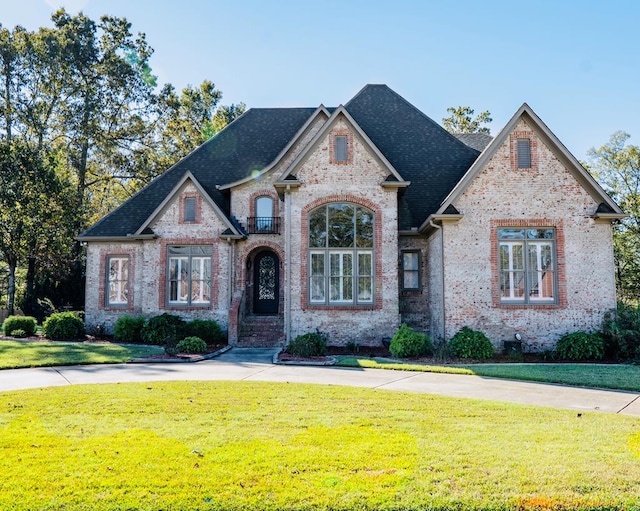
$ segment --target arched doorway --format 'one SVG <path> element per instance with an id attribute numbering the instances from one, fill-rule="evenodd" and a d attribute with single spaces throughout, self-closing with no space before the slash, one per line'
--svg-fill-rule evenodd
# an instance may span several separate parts
<path id="1" fill-rule="evenodd" d="M 280 262 L 278 256 L 272 251 L 268 250 L 259 253 L 254 260 L 253 313 L 258 314 L 273 315 L 278 314 L 279 302 L 279 284 Z"/>

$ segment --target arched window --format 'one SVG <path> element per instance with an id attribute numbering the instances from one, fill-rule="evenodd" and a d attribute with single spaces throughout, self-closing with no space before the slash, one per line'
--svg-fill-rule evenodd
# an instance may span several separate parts
<path id="1" fill-rule="evenodd" d="M 322 206 L 312 211 L 309 216 L 309 300 L 311 304 L 359 305 L 373 303 L 374 277 L 373 251 L 374 243 L 374 213 L 368 209 L 351 203 L 335 203 Z"/>
<path id="2" fill-rule="evenodd" d="M 251 218 L 249 227 L 251 233 L 272 233 L 276 232 L 276 226 L 274 222 L 274 203 L 273 198 L 266 196 L 259 196 L 255 202 L 255 217 Z"/>

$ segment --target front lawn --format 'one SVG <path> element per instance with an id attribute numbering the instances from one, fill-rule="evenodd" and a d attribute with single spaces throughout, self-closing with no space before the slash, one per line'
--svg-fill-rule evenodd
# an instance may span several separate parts
<path id="1" fill-rule="evenodd" d="M 114 363 L 121 363 L 135 358 L 156 355 L 163 352 L 162 348 L 150 346 L 126 345 L 107 343 L 92 343 L 48 341 L 22 341 L 0 340 L 0 369 L 64 365 Z"/>
<path id="2" fill-rule="evenodd" d="M 474 375 L 518 380 L 565 384 L 568 385 L 636 391 L 640 391 L 640 365 L 620 364 L 594 364 L 559 363 L 547 364 L 540 363 L 528 364 L 501 364 L 489 363 L 461 365 L 429 365 L 378 358 L 361 358 L 353 356 L 339 356 L 336 365 L 346 367 L 360 367 L 399 370 Z"/>
<path id="3" fill-rule="evenodd" d="M 516 510 L 520 511 L 561 510 L 640 510 L 640 420 L 632 417 L 561 410 L 368 389 L 280 383 L 240 382 L 156 382 L 139 384 L 73 386 L 0 393 L 0 508 L 16 511 L 59 510 L 273 510 Z"/>

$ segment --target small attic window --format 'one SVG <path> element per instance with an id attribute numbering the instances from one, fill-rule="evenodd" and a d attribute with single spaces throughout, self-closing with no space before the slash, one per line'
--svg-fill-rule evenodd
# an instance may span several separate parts
<path id="1" fill-rule="evenodd" d="M 184 201 L 184 222 L 196 222 L 196 197 L 187 197 Z"/>
<path id="2" fill-rule="evenodd" d="M 344 163 L 348 161 L 347 142 L 347 135 L 337 135 L 334 139 L 334 161 L 337 163 Z"/>
<path id="3" fill-rule="evenodd" d="M 525 169 L 531 168 L 531 154 L 530 139 L 517 139 L 517 167 L 520 168 Z"/>

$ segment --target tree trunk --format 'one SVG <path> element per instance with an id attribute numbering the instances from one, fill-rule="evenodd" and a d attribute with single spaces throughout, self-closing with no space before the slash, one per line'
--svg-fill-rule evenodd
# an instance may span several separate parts
<path id="1" fill-rule="evenodd" d="M 15 277 L 17 265 L 17 261 L 12 258 L 9 260 L 7 260 L 8 266 L 8 315 L 14 315 L 15 309 L 15 292 L 16 288 L 15 281 Z"/>

